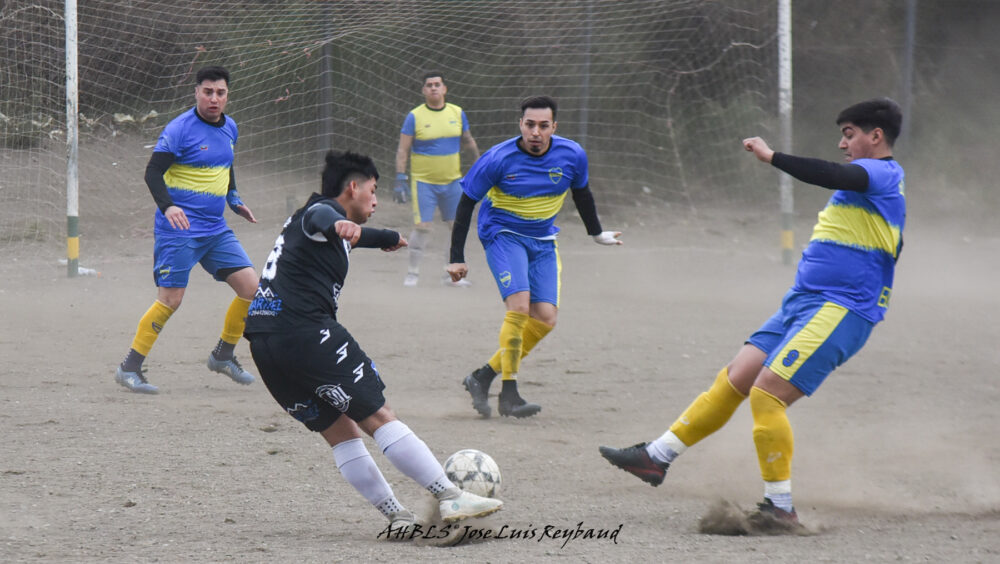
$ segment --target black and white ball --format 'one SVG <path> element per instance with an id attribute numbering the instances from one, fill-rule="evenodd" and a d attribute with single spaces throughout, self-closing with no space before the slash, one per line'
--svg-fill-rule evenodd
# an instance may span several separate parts
<path id="1" fill-rule="evenodd" d="M 444 463 L 444 468 L 447 478 L 461 489 L 483 497 L 496 497 L 500 490 L 502 480 L 501 471 L 492 457 L 481 451 L 473 449 L 463 449 L 450 456 Z"/>

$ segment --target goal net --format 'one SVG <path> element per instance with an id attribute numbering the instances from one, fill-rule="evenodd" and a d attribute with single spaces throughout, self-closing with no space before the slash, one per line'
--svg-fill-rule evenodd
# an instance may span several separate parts
<path id="1" fill-rule="evenodd" d="M 83 240 L 149 237 L 154 206 L 141 177 L 162 126 L 193 104 L 194 74 L 203 65 L 225 65 L 233 75 L 228 112 L 241 128 L 235 163 L 241 195 L 256 211 L 298 204 L 317 187 L 322 155 L 330 147 L 372 154 L 383 176 L 392 178 L 398 134 L 405 114 L 421 102 L 420 78 L 427 69 L 442 70 L 449 88 L 448 100 L 464 107 L 481 150 L 517 134 L 518 101 L 526 95 L 549 94 L 559 100 L 559 134 L 578 141 L 589 152 L 592 186 L 603 216 L 626 216 L 662 206 L 682 214 L 715 205 L 734 207 L 777 203 L 774 175 L 738 150 L 742 136 L 776 134 L 776 3 L 771 0 L 708 2 L 701 0 L 555 0 L 544 3 L 526 0 L 287 1 L 233 0 L 183 2 L 92 0 L 79 3 L 80 231 Z M 66 122 L 63 2 L 55 0 L 8 0 L 0 5 L 0 250 L 11 257 L 40 248 L 61 257 L 65 232 Z"/>

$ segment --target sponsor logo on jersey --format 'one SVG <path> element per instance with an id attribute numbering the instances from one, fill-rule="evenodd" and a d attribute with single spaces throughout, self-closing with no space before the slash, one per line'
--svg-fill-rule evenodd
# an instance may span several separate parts
<path id="1" fill-rule="evenodd" d="M 248 316 L 268 316 L 273 317 L 278 315 L 282 310 L 283 300 L 275 295 L 270 287 L 264 288 L 258 286 L 254 299 L 251 303 L 248 312 Z"/>
<path id="2" fill-rule="evenodd" d="M 326 384 L 321 386 L 316 389 L 316 394 L 344 414 L 348 409 L 352 397 L 345 392 L 339 384 L 335 385 Z"/>
<path id="3" fill-rule="evenodd" d="M 202 151 L 206 151 L 209 149 L 208 145 L 202 145 L 198 148 Z"/>
<path id="4" fill-rule="evenodd" d="M 559 166 L 554 168 L 550 168 L 548 172 L 550 180 L 555 184 L 557 184 L 562 180 L 563 176 L 563 171 Z"/>

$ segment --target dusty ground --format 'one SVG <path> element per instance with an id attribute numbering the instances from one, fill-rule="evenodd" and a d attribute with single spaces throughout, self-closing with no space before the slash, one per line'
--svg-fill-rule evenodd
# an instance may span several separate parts
<path id="1" fill-rule="evenodd" d="M 143 236 L 109 243 L 84 236 L 83 264 L 101 270 L 101 278 L 66 279 L 56 248 L 7 262 L 0 298 L 0 561 L 82 562 L 469 561 L 883 562 L 995 562 L 1000 560 L 1000 448 L 997 419 L 1000 298 L 995 290 L 1000 239 L 996 231 L 971 233 L 966 226 L 944 228 L 912 213 L 890 313 L 861 353 L 789 412 L 797 437 L 793 479 L 800 518 L 816 535 L 804 537 L 727 537 L 698 534 L 698 520 L 720 497 L 748 509 L 763 495 L 751 438 L 749 409 L 742 407 L 727 427 L 689 452 L 672 467 L 664 485 L 655 489 L 608 465 L 597 453 L 598 444 L 622 446 L 657 437 L 732 355 L 744 337 L 774 311 L 794 272 L 779 262 L 774 230 L 703 211 L 695 221 L 631 219 L 621 248 L 599 248 L 584 236 L 577 220 L 563 220 L 563 301 L 559 326 L 522 365 L 522 394 L 545 407 L 539 416 L 526 420 L 478 419 L 459 381 L 493 352 L 503 308 L 488 278 L 477 241 L 469 240 L 473 288 L 444 288 L 430 275 L 415 290 L 401 287 L 406 255 L 357 251 L 342 302 L 342 320 L 376 361 L 388 385 L 389 403 L 442 459 L 455 450 L 472 446 L 491 453 L 503 469 L 505 508 L 490 524 L 538 532 L 537 538 L 497 540 L 444 548 L 378 542 L 384 520 L 341 479 L 324 442 L 279 410 L 260 382 L 242 388 L 204 369 L 204 359 L 218 335 L 230 291 L 200 271 L 147 361 L 150 380 L 162 388 L 158 397 L 129 394 L 112 381 L 113 368 L 128 348 L 137 320 L 155 296 L 149 273 L 152 239 Z M 262 262 L 285 215 L 259 212 L 260 224 L 236 226 L 253 259 Z M 428 496 L 375 454 L 401 500 L 417 510 L 427 507 Z M 544 527 L 575 528 L 618 530 L 616 540 L 541 538 Z M 373 222 L 403 228 L 406 214 L 385 202 Z M 797 237 L 804 241 L 810 220 L 804 218 Z M 250 361 L 245 342 L 236 352 Z"/>

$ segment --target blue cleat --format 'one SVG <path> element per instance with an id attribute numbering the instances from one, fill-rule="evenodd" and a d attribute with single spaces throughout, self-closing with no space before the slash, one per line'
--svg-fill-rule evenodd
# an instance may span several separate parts
<path id="1" fill-rule="evenodd" d="M 154 394 L 158 394 L 158 388 L 147 381 L 141 370 L 134 372 L 124 371 L 120 365 L 116 368 L 115 381 L 120 385 L 135 393 Z"/>

